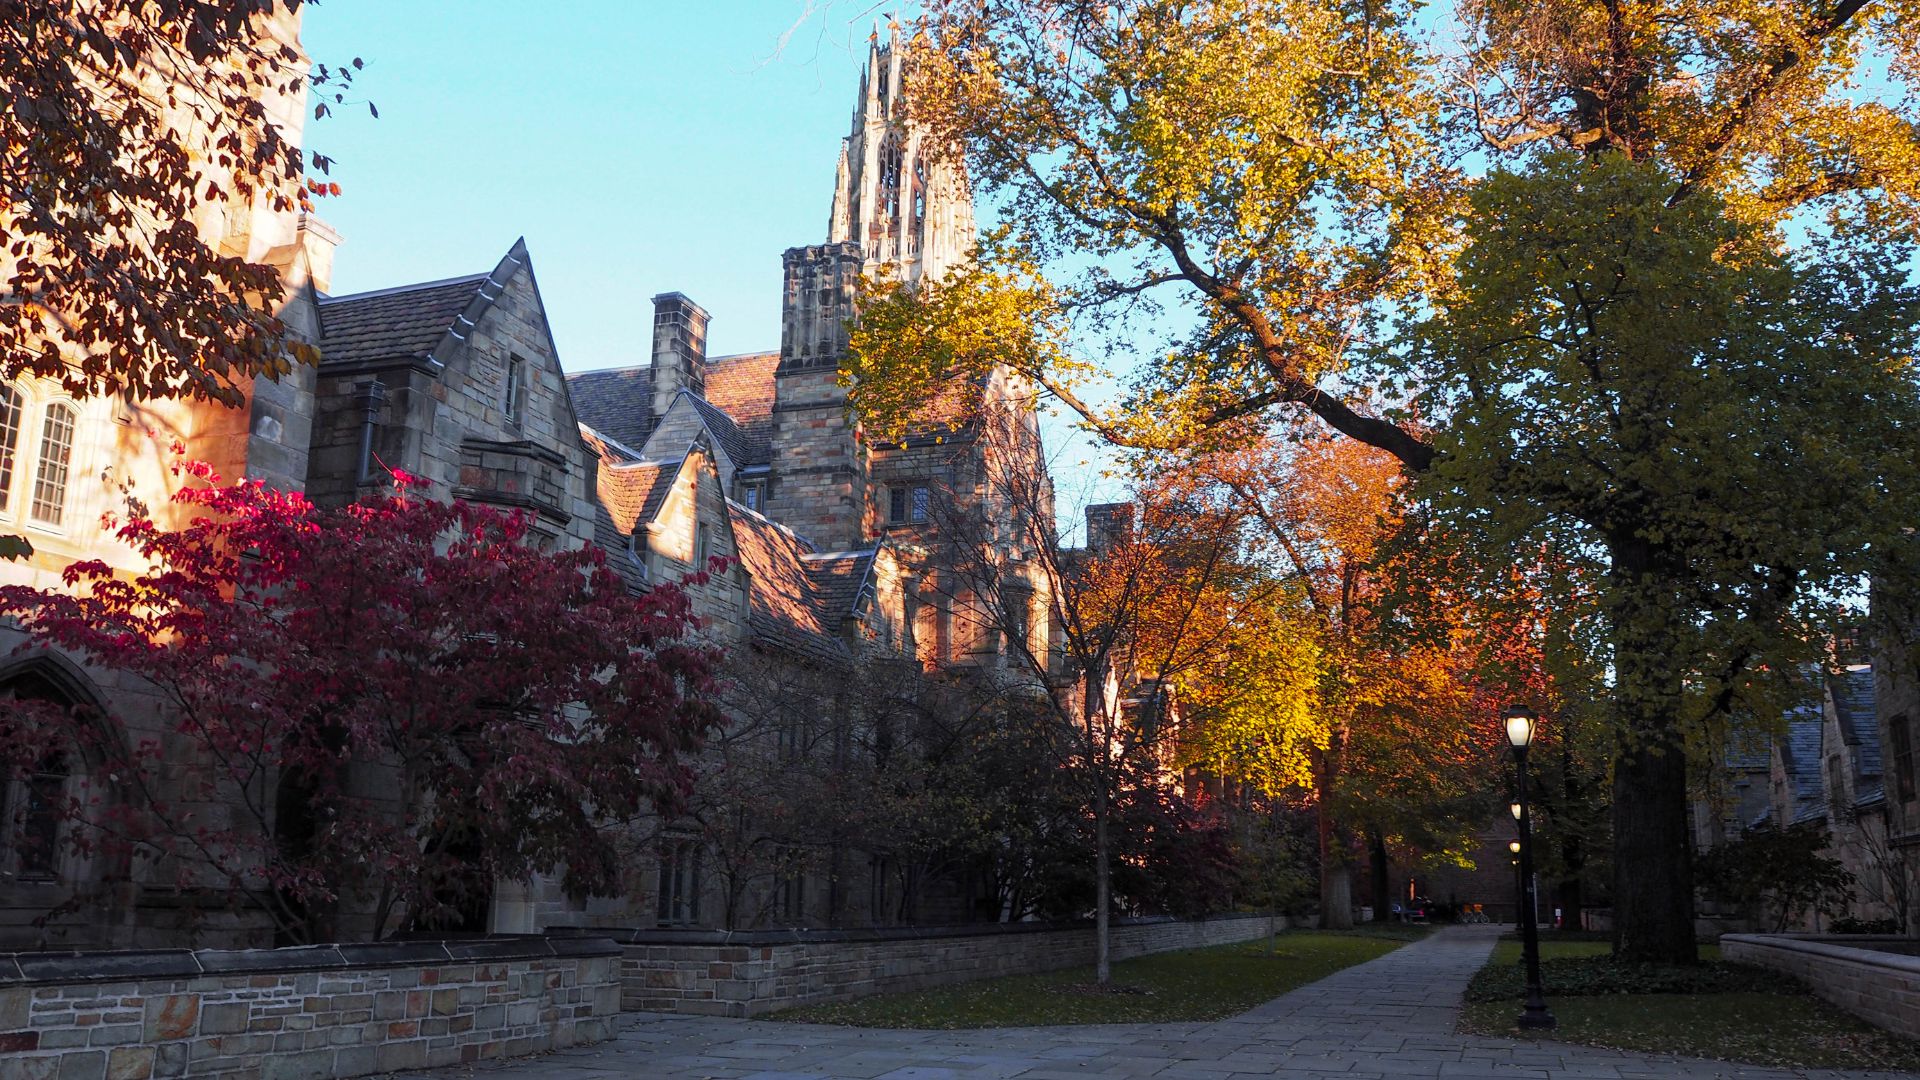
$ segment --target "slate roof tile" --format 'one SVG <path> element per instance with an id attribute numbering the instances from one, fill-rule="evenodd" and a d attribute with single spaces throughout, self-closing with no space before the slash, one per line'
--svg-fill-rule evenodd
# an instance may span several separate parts
<path id="1" fill-rule="evenodd" d="M 1873 671 L 1865 666 L 1838 672 L 1830 677 L 1829 682 L 1843 739 L 1853 747 L 1856 765 L 1862 777 L 1879 777 L 1882 773 L 1883 764 Z"/>
<path id="2" fill-rule="evenodd" d="M 326 365 L 417 359 L 428 357 L 489 278 L 483 273 L 464 277 L 343 296 L 321 298 L 318 305 L 321 335 L 322 362 Z"/>
<path id="3" fill-rule="evenodd" d="M 841 620 L 855 612 L 859 600 L 867 584 L 875 556 L 875 549 L 808 555 L 805 568 L 814 592 L 815 616 L 825 629 L 837 629 Z"/>
<path id="4" fill-rule="evenodd" d="M 771 446 L 772 411 L 775 397 L 775 375 L 780 355 L 776 352 L 731 355 L 709 360 L 706 373 L 705 400 L 725 413 L 740 430 L 743 440 L 741 455 L 734 458 L 736 467 L 767 465 L 772 461 Z"/>
<path id="5" fill-rule="evenodd" d="M 1821 710 L 1807 704 L 1789 711 L 1786 735 L 1777 744 L 1794 796 L 1795 813 L 1794 820 L 1798 821 L 1812 807 L 1825 807 L 1824 774 L 1822 755 L 1822 739 L 1824 723 Z"/>
<path id="6" fill-rule="evenodd" d="M 640 366 L 578 373 L 568 376 L 569 389 L 579 421 L 629 448 L 642 448 L 652 428 L 653 379 L 651 367 Z"/>
<path id="7" fill-rule="evenodd" d="M 628 537 L 621 533 L 610 512 L 604 504 L 595 504 L 594 542 L 606 552 L 607 566 L 622 578 L 632 592 L 644 592 L 649 586 L 643 568 L 632 556 Z"/>
<path id="8" fill-rule="evenodd" d="M 665 502 L 682 465 L 682 461 L 636 461 L 616 464 L 603 462 L 598 470 L 598 499 L 611 515 L 614 526 L 622 535 L 630 535 L 650 522 Z"/>
<path id="9" fill-rule="evenodd" d="M 754 450 L 748 437 L 729 415 L 705 399 L 686 391 L 681 392 L 690 401 L 717 442 L 737 468 L 743 467 Z"/>
<path id="10" fill-rule="evenodd" d="M 816 554 L 810 543 L 792 531 L 739 504 L 729 501 L 738 553 L 751 579 L 750 625 L 758 637 L 817 658 L 845 660 L 851 653 L 840 633 L 842 619 L 855 611 L 877 549 Z"/>

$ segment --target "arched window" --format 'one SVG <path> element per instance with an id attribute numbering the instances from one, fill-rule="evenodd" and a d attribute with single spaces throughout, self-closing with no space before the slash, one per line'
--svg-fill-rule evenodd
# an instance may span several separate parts
<path id="1" fill-rule="evenodd" d="M 883 145 L 880 156 L 879 196 L 886 220 L 883 225 L 897 228 L 900 215 L 902 156 L 900 148 L 890 141 Z"/>
<path id="2" fill-rule="evenodd" d="M 4 511 L 9 503 L 12 489 L 22 410 L 22 398 L 18 390 L 10 386 L 0 386 L 0 511 Z"/>
<path id="3" fill-rule="evenodd" d="M 66 812 L 66 789 L 69 773 L 65 755 L 57 752 L 40 759 L 24 776 L 9 786 L 7 813 L 8 846 L 14 877 L 20 880 L 51 880 L 57 876 L 61 823 Z"/>
<path id="4" fill-rule="evenodd" d="M 916 255 L 922 247 L 927 230 L 927 175 L 924 160 L 916 160 L 913 167 L 912 218 L 906 224 L 909 252 Z"/>
<path id="5" fill-rule="evenodd" d="M 49 881 L 60 875 L 62 827 L 69 813 L 69 784 L 73 771 L 69 754 L 56 746 L 42 755 L 31 766 L 9 778 L 0 773 L 0 873 L 19 881 Z M 18 707 L 15 703 L 38 703 L 38 707 L 64 710 L 74 708 L 74 698 L 36 670 L 0 681 L 0 708 Z"/>
<path id="6" fill-rule="evenodd" d="M 42 427 L 39 455 L 29 515 L 35 522 L 56 527 L 62 524 L 66 504 L 72 446 L 75 426 L 75 411 L 71 405 L 56 402 L 47 406 Z"/>

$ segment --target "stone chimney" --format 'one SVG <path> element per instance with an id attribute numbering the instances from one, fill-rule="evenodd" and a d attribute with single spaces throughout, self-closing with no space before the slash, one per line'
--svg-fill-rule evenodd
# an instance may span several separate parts
<path id="1" fill-rule="evenodd" d="M 341 235 L 324 221 L 308 213 L 301 213 L 298 226 L 298 242 L 305 261 L 307 276 L 314 289 L 322 293 L 330 292 L 330 280 L 335 250 L 341 242 Z"/>
<path id="2" fill-rule="evenodd" d="M 1089 504 L 1085 509 L 1087 549 L 1096 553 L 1128 538 L 1133 530 L 1134 508 L 1132 503 Z"/>
<path id="3" fill-rule="evenodd" d="M 705 339 L 710 314 L 682 293 L 669 292 L 653 296 L 654 318 L 652 345 L 653 415 L 656 421 L 664 415 L 682 388 L 704 398 L 706 350 Z"/>

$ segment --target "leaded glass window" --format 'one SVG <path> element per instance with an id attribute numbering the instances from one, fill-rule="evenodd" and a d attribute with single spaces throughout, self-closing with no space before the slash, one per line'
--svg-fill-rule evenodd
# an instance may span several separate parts
<path id="1" fill-rule="evenodd" d="M 39 455 L 31 503 L 30 515 L 34 521 L 53 526 L 62 525 L 66 503 L 75 420 L 75 410 L 69 405 L 56 403 L 48 406 L 43 421 Z"/>

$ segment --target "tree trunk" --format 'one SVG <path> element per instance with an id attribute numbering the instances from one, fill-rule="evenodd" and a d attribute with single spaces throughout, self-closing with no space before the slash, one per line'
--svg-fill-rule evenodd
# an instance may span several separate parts
<path id="1" fill-rule="evenodd" d="M 1320 928 L 1330 930 L 1353 930 L 1351 872 L 1344 862 L 1323 863 L 1321 889 L 1321 909 Z"/>
<path id="2" fill-rule="evenodd" d="M 1619 959 L 1636 962 L 1691 964 L 1698 958 L 1694 933 L 1690 838 L 1687 829 L 1686 761 L 1680 745 L 1645 745 L 1623 748 L 1616 759 L 1613 814 L 1615 851 L 1614 952 Z"/>
<path id="3" fill-rule="evenodd" d="M 1583 835 L 1575 829 L 1561 838 L 1562 862 L 1566 870 L 1556 898 L 1556 904 L 1561 910 L 1561 928 L 1573 930 L 1583 930 L 1584 887 L 1583 882 L 1587 859 Z M 1563 805 L 1571 808 L 1582 804 L 1588 799 L 1576 777 L 1575 766 L 1569 746 L 1572 732 L 1563 733 L 1560 756 L 1562 775 Z"/>
<path id="4" fill-rule="evenodd" d="M 1672 589 L 1646 544 L 1638 539 L 1614 546 L 1612 609 L 1618 734 L 1613 780 L 1614 902 L 1613 946 L 1616 958 L 1634 962 L 1693 964 L 1697 961 L 1688 805 L 1687 764 L 1680 722 L 1683 653 L 1677 646 L 1677 618 Z"/>
<path id="5" fill-rule="evenodd" d="M 1348 930 L 1353 928 L 1352 911 L 1351 876 L 1346 861 L 1335 836 L 1335 829 L 1323 796 L 1318 815 L 1320 866 L 1320 929 Z"/>
<path id="6" fill-rule="evenodd" d="M 1104 780 L 1099 780 L 1095 794 L 1096 871 L 1096 983 L 1103 986 L 1110 981 L 1110 863 L 1108 817 L 1108 795 Z"/>
<path id="7" fill-rule="evenodd" d="M 1390 868 L 1383 836 L 1376 830 L 1369 830 L 1368 834 L 1371 905 L 1373 909 L 1373 922 L 1389 922 L 1392 893 L 1389 874 Z"/>
<path id="8" fill-rule="evenodd" d="M 1342 746 L 1344 733 L 1337 731 L 1321 756 L 1316 781 L 1319 793 L 1316 817 L 1319 860 L 1320 929 L 1353 929 L 1351 875 L 1329 804 L 1336 771 L 1336 762 Z"/>

